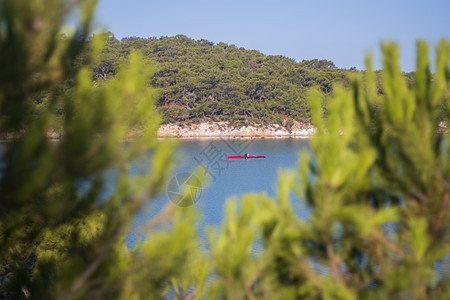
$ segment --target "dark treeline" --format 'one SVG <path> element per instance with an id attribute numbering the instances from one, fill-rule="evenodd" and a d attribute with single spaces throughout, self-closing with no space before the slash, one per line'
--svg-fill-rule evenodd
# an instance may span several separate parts
<path id="1" fill-rule="evenodd" d="M 256 124 L 276 123 L 288 127 L 294 120 L 310 122 L 310 113 L 307 97 L 310 87 L 317 87 L 325 94 L 330 94 L 334 83 L 347 83 L 347 74 L 355 70 L 338 69 L 333 62 L 326 60 L 305 60 L 301 62 L 282 56 L 268 56 L 254 50 L 248 50 L 223 43 L 215 44 L 206 40 L 194 40 L 182 35 L 172 37 L 148 38 L 128 37 L 118 41 L 112 33 L 107 33 L 106 44 L 94 69 L 94 76 L 99 79 L 113 76 L 121 63 L 135 50 L 141 51 L 146 59 L 157 65 L 152 84 L 160 89 L 158 106 L 163 118 L 163 123 L 181 122 L 186 123 L 195 123 L 205 121 L 227 121 L 235 125 L 247 123 Z"/>

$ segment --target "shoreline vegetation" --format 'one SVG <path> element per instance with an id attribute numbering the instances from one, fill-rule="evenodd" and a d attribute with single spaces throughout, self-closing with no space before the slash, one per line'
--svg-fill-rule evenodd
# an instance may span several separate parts
<path id="1" fill-rule="evenodd" d="M 340 69 L 331 61 L 324 59 L 305 60 L 298 62 L 293 59 L 278 55 L 266 55 L 255 50 L 251 50 L 224 43 L 215 43 L 205 40 L 195 40 L 183 35 L 155 38 L 128 37 L 117 40 L 113 33 L 96 34 L 87 40 L 86 52 L 92 49 L 94 43 L 99 40 L 105 43 L 103 49 L 96 56 L 95 62 L 90 68 L 95 84 L 99 86 L 106 85 L 117 78 L 117 74 L 132 52 L 140 52 L 153 71 L 147 85 L 155 89 L 155 105 L 163 124 L 181 124 L 184 128 L 190 124 L 214 123 L 219 124 L 225 123 L 234 128 L 252 126 L 256 128 L 264 127 L 269 129 L 266 134 L 270 134 L 271 124 L 278 124 L 287 130 L 282 135 L 291 135 L 291 128 L 294 122 L 311 123 L 310 105 L 308 97 L 312 90 L 320 90 L 328 99 L 332 94 L 334 84 L 347 86 L 352 75 L 361 73 L 356 68 L 348 69 Z M 185 136 L 187 130 L 178 130 L 175 135 Z M 264 130 L 250 129 L 258 135 L 264 134 Z M 78 63 L 86 61 L 82 54 Z M 36 99 L 37 102 L 46 100 Z M 232 133 L 239 135 L 239 131 Z"/>

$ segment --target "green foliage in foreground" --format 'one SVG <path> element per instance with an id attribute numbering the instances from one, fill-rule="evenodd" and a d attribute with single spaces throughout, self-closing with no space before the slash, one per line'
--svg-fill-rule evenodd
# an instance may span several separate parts
<path id="1" fill-rule="evenodd" d="M 93 41 L 92 53 L 80 53 L 89 31 L 95 1 L 83 1 L 80 7 L 81 22 L 76 33 L 61 40 L 59 31 L 73 3 L 62 0 L 46 0 L 44 4 L 22 0 L 0 0 L 0 130 L 19 137 L 1 150 L 0 171 L 0 298 L 85 299 L 161 299 L 171 294 L 180 299 L 450 299 L 448 263 L 443 274 L 436 272 L 435 266 L 443 263 L 450 252 L 449 137 L 439 131 L 439 123 L 448 124 L 450 115 L 449 67 L 450 44 L 443 41 L 437 48 L 436 74 L 430 74 L 427 45 L 418 43 L 417 70 L 412 84 L 406 82 L 398 68 L 398 46 L 384 44 L 384 69 L 380 88 L 369 64 L 364 78 L 354 76 L 348 88 L 339 88 L 327 102 L 325 119 L 322 109 L 323 100 L 319 92 L 311 98 L 313 121 L 318 129 L 318 136 L 311 140 L 311 151 L 301 153 L 298 171 L 280 175 L 277 198 L 272 199 L 260 194 L 248 195 L 227 203 L 227 218 L 219 230 L 208 232 L 209 252 L 204 254 L 195 230 L 195 213 L 192 209 L 168 207 L 144 228 L 149 231 L 148 239 L 132 251 L 126 248 L 124 241 L 134 214 L 151 198 L 159 193 L 172 169 L 174 144 L 154 140 L 159 120 L 154 111 L 155 92 L 146 86 L 151 75 L 141 55 L 132 52 L 112 80 L 96 86 L 92 81 L 91 65 L 80 65 L 80 55 L 95 65 L 101 46 Z M 64 111 L 62 140 L 58 143 L 48 141 L 45 134 L 55 124 L 59 108 Z M 118 174 L 114 192 L 105 197 L 103 175 L 106 170 Z M 49 102 L 42 106 L 37 117 L 32 117 L 33 100 L 44 92 L 50 93 Z M 153 157 L 144 172 L 130 173 L 131 163 L 143 163 L 150 149 Z M 128 144 L 122 143 L 131 128 L 140 128 L 143 134 Z M 307 221 L 296 214 L 297 205 L 313 209 Z M 68 80 L 74 80 L 70 92 L 61 92 Z"/>
<path id="2" fill-rule="evenodd" d="M 151 73 L 140 55 L 132 54 L 114 79 L 98 87 L 93 86 L 91 73 L 86 66 L 72 67 L 84 44 L 89 31 L 95 1 L 82 1 L 80 8 L 80 26 L 74 34 L 61 40 L 59 33 L 64 20 L 73 8 L 73 1 L 55 0 L 35 1 L 1 0 L 0 6 L 0 131 L 13 135 L 18 139 L 1 146 L 0 157 L 0 298 L 67 299 L 119 299 L 158 299 L 171 285 L 171 280 L 181 279 L 198 269 L 194 257 L 199 249 L 195 234 L 195 213 L 191 210 L 176 212 L 169 206 L 157 223 L 159 230 L 154 230 L 150 239 L 132 251 L 127 249 L 124 241 L 135 213 L 141 209 L 150 198 L 160 193 L 172 168 L 174 144 L 157 142 L 155 135 L 160 120 L 153 109 L 156 98 L 154 91 L 146 86 Z M 56 121 L 57 107 L 64 107 L 63 134 L 60 142 L 56 143 L 47 140 L 46 133 Z M 31 100 L 43 91 L 50 92 L 49 101 L 36 118 L 28 113 L 33 104 Z M 105 171 L 117 173 L 116 189 L 105 196 L 103 177 Z M 144 170 L 130 177 L 130 163 L 146 154 L 150 149 L 153 158 L 133 162 L 150 164 Z M 131 128 L 140 128 L 143 134 L 126 145 L 123 141 Z M 73 78 L 73 88 L 67 93 L 61 93 L 62 82 Z M 92 49 L 98 52 L 101 45 L 95 44 Z"/>
<path id="3" fill-rule="evenodd" d="M 327 117 L 323 118 L 321 95 L 317 93 L 312 99 L 313 120 L 319 134 L 311 140 L 311 150 L 301 152 L 298 172 L 281 174 L 276 200 L 258 195 L 249 195 L 228 204 L 227 219 L 220 233 L 211 236 L 211 249 L 215 271 L 219 279 L 212 284 L 217 296 L 233 299 L 450 299 L 450 167 L 450 139 L 438 126 L 449 122 L 450 42 L 441 42 L 437 48 L 437 62 L 434 76 L 429 72 L 428 49 L 426 43 L 419 41 L 414 85 L 410 88 L 399 70 L 398 46 L 384 43 L 383 94 L 378 94 L 369 59 L 365 78 L 353 77 L 350 89 L 339 89 L 327 105 Z M 312 212 L 307 221 L 300 219 L 294 210 L 297 205 L 312 207 Z M 254 253 L 251 248 L 260 243 L 262 249 Z M 293 200 L 295 194 L 302 201 Z M 320 276 L 318 270 L 327 274 Z"/>

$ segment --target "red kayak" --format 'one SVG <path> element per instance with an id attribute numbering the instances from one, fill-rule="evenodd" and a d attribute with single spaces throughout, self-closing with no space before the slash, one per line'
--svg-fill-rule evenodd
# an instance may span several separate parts
<path id="1" fill-rule="evenodd" d="M 267 158 L 264 156 L 247 156 L 249 157 L 243 156 L 229 156 L 226 158 L 231 159 L 245 159 L 260 158 Z"/>

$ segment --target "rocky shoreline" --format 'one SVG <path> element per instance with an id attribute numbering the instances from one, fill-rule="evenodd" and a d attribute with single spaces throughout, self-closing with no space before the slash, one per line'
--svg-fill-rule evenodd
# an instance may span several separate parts
<path id="1" fill-rule="evenodd" d="M 180 124 L 167 124 L 161 125 L 158 131 L 158 137 L 179 137 L 183 138 L 206 137 L 257 137 L 293 137 L 306 138 L 312 136 L 316 130 L 311 124 L 305 123 L 295 122 L 292 127 L 288 129 L 278 124 L 274 124 L 267 126 L 246 126 L 236 127 L 230 126 L 225 122 L 205 122 L 203 123 L 186 125 Z"/>
<path id="2" fill-rule="evenodd" d="M 204 123 L 185 125 L 187 124 L 165 124 L 160 126 L 157 133 L 158 137 L 194 138 L 209 137 L 251 138 L 254 137 L 281 137 L 286 137 L 307 138 L 313 135 L 317 131 L 310 123 L 295 122 L 288 131 L 288 129 L 278 124 L 274 124 L 267 126 L 246 126 L 236 127 L 230 126 L 225 122 L 204 122 Z M 5 141 L 19 139 L 25 135 L 25 131 L 14 134 L 10 133 L 0 133 L 0 141 Z M 49 140 L 61 140 L 61 132 L 51 129 L 46 133 Z"/>

